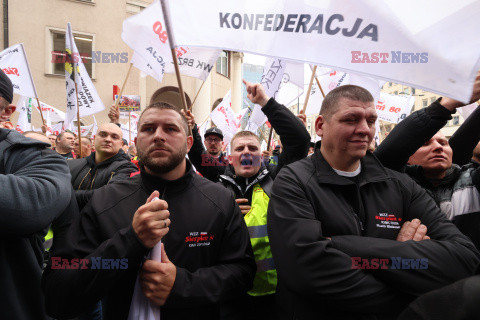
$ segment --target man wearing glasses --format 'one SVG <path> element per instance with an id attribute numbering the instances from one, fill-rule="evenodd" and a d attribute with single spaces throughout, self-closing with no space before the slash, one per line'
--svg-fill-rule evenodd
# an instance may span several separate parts
<path id="1" fill-rule="evenodd" d="M 206 130 L 204 135 L 205 141 L 204 140 L 205 148 L 200 137 L 196 123 L 192 129 L 192 133 L 194 138 L 194 143 L 188 155 L 189 158 L 196 168 L 202 175 L 204 177 L 214 182 L 218 182 L 219 175 L 223 174 L 228 163 L 224 153 L 222 151 L 224 146 L 223 137 L 223 133 L 219 128 L 215 127 Z"/>

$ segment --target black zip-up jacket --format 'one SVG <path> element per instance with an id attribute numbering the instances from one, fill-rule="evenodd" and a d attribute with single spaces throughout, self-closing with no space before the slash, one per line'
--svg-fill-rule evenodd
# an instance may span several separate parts
<path id="1" fill-rule="evenodd" d="M 270 98 L 266 105 L 261 110 L 267 116 L 268 120 L 279 136 L 282 142 L 283 147 L 283 151 L 279 158 L 278 167 L 271 166 L 269 169 L 273 177 L 276 173 L 283 165 L 294 162 L 307 156 L 309 148 L 310 136 L 302 122 L 288 109 L 284 106 L 278 103 L 274 98 Z M 193 164 L 200 173 L 205 177 L 213 181 L 219 181 L 219 176 L 225 174 L 228 163 L 225 161 L 204 161 L 202 166 L 202 159 L 209 159 L 201 156 L 206 153 L 199 134 L 198 129 L 195 131 L 196 126 L 193 131 L 194 135 L 194 143 L 188 155 Z"/>
<path id="2" fill-rule="evenodd" d="M 408 176 L 383 167 L 376 157 L 369 152 L 361 161 L 361 173 L 354 180 L 337 175 L 320 153 L 319 142 L 313 156 L 303 159 L 283 168 L 274 182 L 268 210 L 268 231 L 271 247 L 279 278 L 279 293 L 289 310 L 284 316 L 289 319 L 375 319 L 394 319 L 410 300 L 422 294 L 471 275 L 479 262 L 480 255 L 470 240 L 459 231 L 440 211 L 430 196 Z M 397 242 L 396 238 L 404 221 L 409 221 L 419 218 L 428 228 L 428 233 L 432 240 Z M 376 259 L 389 259 L 389 269 L 353 270 L 353 258 Z M 392 269 L 393 256 L 405 259 L 428 259 L 428 268 L 407 270 Z"/>
<path id="3" fill-rule="evenodd" d="M 415 165 L 407 165 L 408 158 L 419 148 L 439 131 L 451 117 L 451 112 L 442 106 L 438 99 L 427 108 L 416 111 L 396 126 L 383 142 L 379 146 L 374 153 L 384 166 L 397 171 L 406 173 L 429 193 L 442 211 L 460 230 L 472 240 L 478 249 L 480 249 L 480 195 L 479 191 L 480 185 L 480 168 L 472 162 L 468 162 L 472 155 L 473 150 L 480 138 L 478 127 L 480 123 L 480 108 L 476 109 L 454 134 L 449 141 L 452 147 L 454 164 L 447 170 L 444 179 L 432 181 L 424 177 L 422 167 Z M 455 165 L 455 161 L 459 161 L 462 166 Z"/>
<path id="4" fill-rule="evenodd" d="M 221 314 L 233 313 L 228 308 L 230 303 L 250 289 L 252 285 L 256 267 L 246 226 L 233 197 L 225 188 L 199 176 L 193 172 L 191 165 L 188 161 L 187 172 L 182 178 L 174 181 L 167 181 L 147 174 L 142 170 L 140 174 L 122 182 L 111 184 L 97 190 L 90 201 L 81 213 L 78 221 L 72 224 L 69 240 L 63 245 L 59 244 L 51 255 L 68 259 L 100 257 L 104 259 L 128 259 L 127 269 L 99 270 L 62 270 L 46 268 L 43 280 L 47 311 L 51 316 L 61 319 L 75 316 L 102 298 L 105 320 L 116 320 L 127 319 L 136 278 L 147 250 L 138 239 L 131 225 L 133 216 L 137 209 L 144 204 L 151 193 L 158 189 L 169 206 L 171 224 L 168 234 L 162 239 L 168 257 L 177 268 L 175 283 L 161 314 L 162 320 L 203 319 L 222 319 Z"/>
<path id="5" fill-rule="evenodd" d="M 49 225 L 60 216 L 69 203 L 75 202 L 70 184 L 70 175 L 65 160 L 54 151 L 48 148 L 48 144 L 25 137 L 14 130 L 2 129 L 0 131 L 0 293 L 0 319 L 40 320 L 46 318 L 43 295 L 40 288 L 44 249 L 43 242 Z"/>
<path id="6" fill-rule="evenodd" d="M 67 162 L 69 166 L 72 178 L 72 183 L 79 208 L 82 209 L 93 195 L 93 190 L 114 182 L 122 181 L 129 178 L 131 173 L 138 171 L 138 169 L 131 161 L 128 155 L 124 151 L 120 149 L 118 153 L 112 157 L 98 164 L 95 163 L 95 152 L 94 152 L 86 158 L 70 160 Z"/>

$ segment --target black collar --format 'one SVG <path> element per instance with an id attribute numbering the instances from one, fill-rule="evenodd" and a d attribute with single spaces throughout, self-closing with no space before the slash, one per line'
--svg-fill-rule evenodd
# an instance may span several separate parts
<path id="1" fill-rule="evenodd" d="M 186 171 L 184 175 L 180 178 L 175 180 L 166 180 L 159 177 L 148 174 L 142 165 L 140 172 L 142 183 L 146 191 L 150 194 L 155 190 L 159 191 L 161 199 L 166 193 L 171 194 L 180 192 L 184 190 L 189 186 L 192 181 L 194 177 L 195 173 L 190 162 L 187 158 L 186 163 Z"/>

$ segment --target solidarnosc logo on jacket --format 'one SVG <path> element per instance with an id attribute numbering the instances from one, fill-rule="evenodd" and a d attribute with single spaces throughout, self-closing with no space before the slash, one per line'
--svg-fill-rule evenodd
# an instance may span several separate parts
<path id="1" fill-rule="evenodd" d="M 98 257 L 92 257 L 89 259 L 83 259 L 77 258 L 67 259 L 59 257 L 51 257 L 51 269 L 80 269 L 103 270 L 124 270 L 128 268 L 128 258 L 116 259 L 109 259 Z"/>
<path id="2" fill-rule="evenodd" d="M 377 258 L 367 259 L 359 257 L 351 257 L 352 263 L 352 269 L 399 269 L 403 270 L 422 269 L 428 269 L 428 258 L 417 259 L 405 258 L 400 257 L 382 258 Z"/>

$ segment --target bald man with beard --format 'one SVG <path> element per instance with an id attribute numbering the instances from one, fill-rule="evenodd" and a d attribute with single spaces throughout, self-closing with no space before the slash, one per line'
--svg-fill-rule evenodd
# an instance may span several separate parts
<path id="1" fill-rule="evenodd" d="M 138 171 L 135 165 L 131 163 L 130 159 L 121 148 L 122 144 L 122 131 L 118 126 L 112 123 L 100 124 L 94 140 L 95 151 L 85 158 L 72 160 L 68 161 L 72 179 L 71 181 L 76 194 L 76 198 L 80 209 L 84 207 L 93 194 L 93 190 L 108 184 L 120 181 L 129 178 L 132 172 Z"/>

